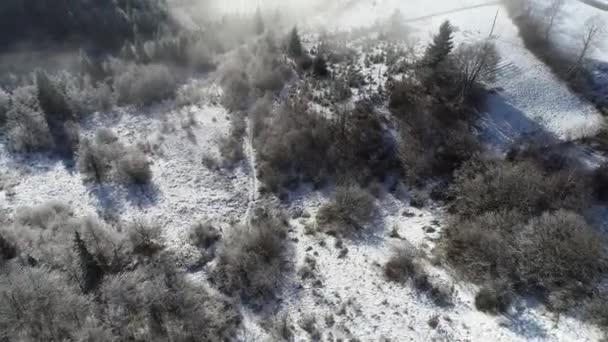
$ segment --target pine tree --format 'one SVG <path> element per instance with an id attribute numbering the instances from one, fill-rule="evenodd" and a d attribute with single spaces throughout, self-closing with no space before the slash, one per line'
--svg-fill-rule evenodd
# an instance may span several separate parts
<path id="1" fill-rule="evenodd" d="M 290 35 L 288 45 L 288 52 L 290 56 L 294 58 L 301 57 L 303 54 L 303 49 L 298 31 L 296 27 L 294 27 L 291 32 Z"/>
<path id="2" fill-rule="evenodd" d="M 72 119 L 72 112 L 68 103 L 64 95 L 50 79 L 45 72 L 38 70 L 36 74 L 37 95 L 40 105 L 44 112 L 48 122 L 60 122 L 62 123 L 68 120 Z"/>
<path id="3" fill-rule="evenodd" d="M 263 18 L 261 12 L 260 8 L 258 7 L 255 14 L 255 28 L 257 35 L 260 35 L 264 33 L 265 31 L 265 26 Z"/>
<path id="4" fill-rule="evenodd" d="M 439 33 L 433 37 L 433 42 L 429 45 L 427 49 L 423 60 L 426 65 L 433 68 L 436 67 L 444 61 L 454 48 L 453 37 L 454 32 L 454 28 L 449 21 L 445 21 L 440 27 Z"/>
<path id="5" fill-rule="evenodd" d="M 103 278 L 103 269 L 97 262 L 92 254 L 88 250 L 85 243 L 81 238 L 79 233 L 76 230 L 74 239 L 75 249 L 79 259 L 79 265 L 81 269 L 82 275 L 81 288 L 84 293 L 87 293 L 96 288 Z"/>

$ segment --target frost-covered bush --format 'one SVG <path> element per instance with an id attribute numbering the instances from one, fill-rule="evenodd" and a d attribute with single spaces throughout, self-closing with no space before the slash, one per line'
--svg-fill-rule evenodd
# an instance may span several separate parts
<path id="1" fill-rule="evenodd" d="M 133 63 L 119 63 L 115 61 L 113 73 L 114 73 L 113 86 L 119 104 L 124 104 L 149 105 L 153 103 L 172 98 L 175 94 L 177 87 L 177 82 L 173 74 L 167 66 L 159 64 L 138 65 Z"/>
<path id="2" fill-rule="evenodd" d="M 0 275 L 0 338 L 10 341 L 15 340 L 47 341 L 58 340 L 73 340 L 84 322 L 93 319 L 92 304 L 91 300 L 81 294 L 77 286 L 70 284 L 65 275 L 45 267 L 22 267 L 17 266 Z"/>
<path id="3" fill-rule="evenodd" d="M 7 123 L 9 143 L 12 150 L 18 152 L 32 152 L 50 150 L 53 148 L 53 140 L 42 110 L 38 101 L 37 94 L 37 90 L 35 86 L 23 86 L 14 90 L 11 97 L 10 107 L 7 113 Z"/>
<path id="4" fill-rule="evenodd" d="M 576 169 L 563 170 L 551 173 L 541 170 L 538 165 L 530 161 L 513 162 L 497 160 L 473 160 L 465 164 L 455 174 L 452 190 L 456 200 L 454 207 L 461 215 L 477 215 L 484 212 L 515 209 L 528 217 L 537 215 L 547 210 L 554 210 L 562 208 L 578 211 L 588 207 L 591 191 L 584 176 L 580 175 Z"/>
<path id="5" fill-rule="evenodd" d="M 66 71 L 53 75 L 52 80 L 64 94 L 72 112 L 77 116 L 83 116 L 100 111 L 109 111 L 116 103 L 116 99 L 110 86 L 104 82 L 94 82 L 91 77 L 87 75 L 83 76 L 77 76 L 71 73 Z"/>
<path id="6" fill-rule="evenodd" d="M 221 290 L 230 295 L 244 297 L 254 301 L 263 301 L 272 297 L 276 289 L 286 281 L 285 273 L 291 269 L 291 248 L 287 236 L 286 220 L 279 214 L 263 210 L 259 210 L 250 225 L 233 227 L 232 231 L 223 240 L 223 244 L 218 256 L 216 268 L 213 272 L 212 278 Z"/>
<path id="7" fill-rule="evenodd" d="M 250 100 L 251 88 L 248 77 L 245 72 L 234 68 L 226 70 L 223 74 L 222 81 L 223 89 L 222 104 L 231 111 L 235 111 L 244 110 L 249 104 Z"/>
<path id="8" fill-rule="evenodd" d="M 125 151 L 123 156 L 117 161 L 116 168 L 117 176 L 120 181 L 125 184 L 144 185 L 149 184 L 152 179 L 152 172 L 149 161 L 145 154 L 139 150 L 134 148 L 130 148 Z"/>
<path id="9" fill-rule="evenodd" d="M 221 238 L 220 232 L 209 222 L 206 221 L 197 223 L 190 228 L 189 238 L 192 244 L 200 248 L 208 248 L 210 247 Z"/>
<path id="10" fill-rule="evenodd" d="M 0 231 L 0 235 L 10 237 L 11 244 L 15 246 L 20 256 L 50 267 L 65 267 L 76 268 L 76 256 L 73 249 L 74 233 L 78 232 L 88 250 L 99 265 L 108 270 L 118 270 L 124 266 L 132 248 L 125 236 L 113 227 L 103 224 L 93 217 L 76 218 L 71 208 L 60 202 L 52 201 L 33 207 L 26 207 L 18 210 L 13 224 Z"/>
<path id="11" fill-rule="evenodd" d="M 129 240 L 135 253 L 149 256 L 154 254 L 164 248 L 164 239 L 162 235 L 162 231 L 161 226 L 153 222 L 138 220 L 133 222 L 127 227 Z"/>
<path id="12" fill-rule="evenodd" d="M 384 273 L 387 278 L 392 281 L 404 283 L 409 279 L 413 279 L 419 276 L 423 271 L 420 265 L 416 261 L 417 253 L 413 246 L 397 248 L 393 253 L 391 257 L 384 266 Z"/>
<path id="13" fill-rule="evenodd" d="M 328 203 L 321 207 L 317 216 L 317 220 L 319 224 L 324 230 L 339 234 L 345 234 L 364 229 L 365 225 L 372 219 L 376 209 L 375 198 L 365 190 L 355 185 L 349 186 L 341 186 L 337 187 L 334 198 Z"/>
<path id="14" fill-rule="evenodd" d="M 506 313 L 509 309 L 513 300 L 513 292 L 508 283 L 502 282 L 496 282 L 489 285 L 483 286 L 475 296 L 475 307 L 480 311 L 481 311 L 493 314 L 497 314 Z"/>
<path id="15" fill-rule="evenodd" d="M 319 185 L 329 181 L 343 181 L 354 182 L 365 186 L 371 181 L 385 177 L 390 171 L 398 169 L 399 165 L 396 155 L 394 141 L 385 135 L 384 127 L 373 110 L 365 103 L 357 103 L 355 110 L 337 113 L 337 117 L 333 120 L 309 110 L 305 104 L 307 100 L 296 95 L 296 99 L 270 111 L 263 109 L 262 113 L 254 114 L 254 146 L 258 156 L 259 176 L 268 190 L 277 193 L 283 188 L 296 185 L 300 182 L 310 182 Z"/>
<path id="16" fill-rule="evenodd" d="M 608 265 L 604 238 L 588 224 L 582 216 L 566 210 L 560 210 L 553 212 L 548 212 L 527 221 L 526 216 L 514 211 L 490 212 L 469 219 L 457 221 L 448 227 L 444 240 L 446 255 L 449 262 L 475 282 L 483 282 L 504 279 L 512 287 L 521 291 L 537 289 L 545 290 L 547 294 L 557 290 L 570 289 L 569 285 L 576 284 L 573 289 L 590 287 L 606 269 Z"/>
<path id="17" fill-rule="evenodd" d="M 104 319 L 115 334 L 123 340 L 139 339 L 149 341 L 198 341 L 233 340 L 241 318 L 236 305 L 227 299 L 209 293 L 203 288 L 185 278 L 184 274 L 174 269 L 175 265 L 162 263 L 158 265 L 152 265 L 121 273 L 107 277 L 100 291 L 100 301 Z"/>
<path id="18" fill-rule="evenodd" d="M 114 167 L 115 162 L 124 153 L 124 146 L 118 141 L 118 137 L 109 129 L 102 128 L 96 131 L 94 139 L 82 138 L 80 144 L 77 154 L 77 165 L 79 170 L 86 179 L 97 183 L 111 179 L 111 173 Z"/>

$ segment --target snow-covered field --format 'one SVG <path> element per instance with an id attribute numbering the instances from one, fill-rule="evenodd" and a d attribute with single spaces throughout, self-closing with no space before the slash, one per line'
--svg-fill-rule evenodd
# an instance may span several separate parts
<path id="1" fill-rule="evenodd" d="M 296 329 L 296 341 L 309 341 L 309 335 L 297 324 L 301 319 L 314 316 L 321 332 L 331 340 L 356 338 L 362 341 L 529 341 L 598 341 L 602 335 L 598 329 L 569 317 L 561 317 L 559 321 L 540 304 L 520 299 L 508 315 L 495 317 L 481 313 L 474 306 L 475 287 L 459 280 L 441 266 L 425 264 L 433 282 L 454 286 L 454 307 L 440 308 L 410 285 L 400 285 L 386 281 L 381 266 L 389 259 L 394 249 L 406 240 L 430 256 L 444 223 L 444 208 L 431 206 L 422 210 L 410 207 L 407 190 L 400 199 L 386 193 L 379 201 L 381 212 L 369 234 L 359 241 L 344 240 L 340 247 L 332 236 L 306 234 L 306 224 L 313 224 L 317 208 L 328 200 L 325 192 L 308 190 L 293 199 L 287 209 L 293 212 L 297 209 L 309 214 L 291 220 L 290 238 L 296 241 L 295 270 L 305 266 L 307 257 L 315 259 L 317 279 L 297 280 L 280 294 L 279 314 L 287 314 Z M 207 218 L 219 223 L 246 218 L 252 201 L 256 199 L 257 187 L 254 177 L 251 146 L 246 144 L 247 159 L 232 172 L 212 170 L 203 165 L 203 157 L 217 154 L 219 139 L 229 133 L 230 122 L 227 111 L 211 95 L 204 103 L 175 110 L 168 104 L 156 106 L 141 114 L 125 108 L 121 112 L 97 114 L 82 127 L 90 135 L 99 127 L 111 128 L 125 144 L 144 144 L 152 150 L 153 187 L 137 194 L 115 185 L 89 186 L 83 183 L 80 175 L 56 160 L 43 156 L 16 159 L 7 152 L 6 142 L 0 140 L 0 178 L 5 185 L 0 191 L 0 207 L 10 213 L 22 206 L 32 206 L 50 200 L 59 200 L 70 204 L 80 215 L 115 214 L 126 220 L 150 218 L 161 224 L 172 248 L 186 254 L 188 249 L 184 233 L 194 222 Z M 593 106 L 580 100 L 523 46 L 516 29 L 500 4 L 479 0 L 430 1 L 421 5 L 419 0 L 353 0 L 332 2 L 326 12 L 302 19 L 303 31 L 322 27 L 328 30 L 343 30 L 372 25 L 391 16 L 399 8 L 412 32 L 411 40 L 422 47 L 443 21 L 449 19 L 458 29 L 456 42 L 468 42 L 486 39 L 490 34 L 494 17 L 498 14 L 492 37 L 502 58 L 497 79 L 491 86 L 497 90 L 488 98 L 487 109 L 481 119 L 480 134 L 489 147 L 502 151 L 520 137 L 539 134 L 562 142 L 592 133 L 602 125 L 603 119 Z M 258 317 L 247 313 L 240 339 L 250 341 L 272 340 L 259 327 Z M 437 314 L 440 324 L 435 328 L 429 327 L 428 320 Z M 369 69 L 373 77 L 382 72 L 382 65 Z M 395 229 L 400 238 L 390 237 Z M 194 279 L 205 281 L 203 275 Z"/>

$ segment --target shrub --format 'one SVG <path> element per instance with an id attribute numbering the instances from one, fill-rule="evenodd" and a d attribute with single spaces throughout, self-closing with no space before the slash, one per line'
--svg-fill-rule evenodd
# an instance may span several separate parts
<path id="1" fill-rule="evenodd" d="M 76 256 L 73 246 L 74 234 L 78 232 L 86 248 L 103 269 L 112 272 L 120 269 L 126 264 L 132 247 L 128 244 L 125 236 L 111 227 L 103 224 L 94 218 L 75 218 L 71 208 L 60 202 L 51 201 L 35 207 L 22 208 L 17 211 L 14 224 L 3 231 L 17 244 L 19 256 L 36 264 L 42 264 L 54 268 L 59 267 L 68 268 L 73 271 L 79 266 L 75 264 Z"/>
<path id="2" fill-rule="evenodd" d="M 131 63 L 124 65 L 118 65 L 114 66 L 114 73 L 113 86 L 114 90 L 117 95 L 117 100 L 119 104 L 149 105 L 153 103 L 172 98 L 175 94 L 177 87 L 177 82 L 174 76 L 166 66 L 158 64 L 138 65 Z"/>
<path id="3" fill-rule="evenodd" d="M 403 283 L 407 281 L 408 279 L 417 277 L 422 271 L 420 267 L 416 262 L 416 253 L 411 245 L 406 248 L 397 248 L 391 257 L 384 267 L 384 271 L 385 275 L 389 280 Z"/>
<path id="4" fill-rule="evenodd" d="M 515 233 L 525 221 L 524 217 L 518 211 L 502 211 L 485 213 L 466 219 L 457 219 L 449 225 L 444 236 L 444 247 L 448 260 L 471 279 L 480 282 L 509 275 L 516 267 L 516 260 L 513 254 L 517 251 L 513 245 L 513 240 Z"/>
<path id="5" fill-rule="evenodd" d="M 150 163 L 144 153 L 134 148 L 132 148 L 127 150 L 124 156 L 118 160 L 116 168 L 118 178 L 123 184 L 145 185 L 150 183 L 152 179 L 152 172 L 150 167 Z"/>
<path id="6" fill-rule="evenodd" d="M 501 283 L 497 283 L 482 287 L 477 294 L 475 298 L 475 307 L 480 311 L 495 314 L 506 313 L 511 305 L 513 298 L 513 294 L 508 283 Z"/>
<path id="7" fill-rule="evenodd" d="M 287 234 L 285 221 L 275 213 L 267 211 L 257 212 L 250 226 L 236 226 L 225 238 L 217 260 L 217 264 L 212 276 L 214 281 L 222 291 L 231 295 L 240 296 L 260 304 L 265 300 L 272 298 L 274 291 L 285 282 L 285 273 L 291 269 L 291 247 L 287 240 Z"/>
<path id="8" fill-rule="evenodd" d="M 547 295 L 556 291 L 565 290 L 574 295 L 576 291 L 588 289 L 606 268 L 606 253 L 603 247 L 604 240 L 582 217 L 575 213 L 560 209 L 554 212 L 548 212 L 527 222 L 524 215 L 514 212 L 485 213 L 477 217 L 454 223 L 448 229 L 444 238 L 446 254 L 449 261 L 471 279 L 478 282 L 491 281 L 495 279 L 505 279 L 515 290 L 522 291 L 540 289 Z M 568 286 L 572 284 L 580 284 L 573 288 Z"/>
<path id="9" fill-rule="evenodd" d="M 164 248 L 164 241 L 162 234 L 161 226 L 152 222 L 138 220 L 131 223 L 128 227 L 128 237 L 135 253 L 150 256 L 155 254 Z"/>
<path id="10" fill-rule="evenodd" d="M 118 141 L 118 137 L 109 129 L 102 128 L 97 130 L 93 140 L 85 138 L 81 140 L 77 156 L 77 166 L 79 170 L 87 179 L 98 183 L 109 179 L 115 162 L 124 151 L 124 147 Z"/>
<path id="11" fill-rule="evenodd" d="M 254 130 L 254 147 L 258 155 L 259 177 L 272 192 L 279 193 L 283 187 L 294 186 L 303 181 L 320 185 L 331 180 L 339 182 L 343 180 L 355 182 L 363 186 L 376 179 L 383 179 L 390 171 L 398 169 L 399 165 L 395 152 L 395 143 L 385 134 L 385 130 L 373 108 L 368 103 L 358 102 L 354 110 L 344 113 L 339 113 L 333 121 L 306 108 L 306 98 L 300 98 L 289 102 L 271 112 L 266 119 L 261 119 L 255 114 Z"/>
<path id="12" fill-rule="evenodd" d="M 456 172 L 452 190 L 456 200 L 454 207 L 461 215 L 477 215 L 484 212 L 514 209 L 528 217 L 537 215 L 547 210 L 554 210 L 562 208 L 578 211 L 588 206 L 591 191 L 585 181 L 585 177 L 579 175 L 576 169 L 559 171 L 554 173 L 543 172 L 537 165 L 529 161 L 511 163 L 507 161 L 489 160 L 475 160 L 465 164 L 461 169 Z"/>
<path id="13" fill-rule="evenodd" d="M 244 72 L 234 68 L 235 69 L 230 69 L 224 72 L 222 79 L 223 90 L 222 99 L 222 104 L 231 111 L 245 110 L 249 104 L 251 91 L 251 87 L 249 83 L 249 79 Z"/>
<path id="14" fill-rule="evenodd" d="M 221 236 L 218 230 L 209 222 L 199 222 L 191 227 L 189 235 L 189 238 L 192 244 L 198 247 L 203 248 L 209 248 L 219 240 Z"/>
<path id="15" fill-rule="evenodd" d="M 33 86 L 24 86 L 14 90 L 11 97 L 11 104 L 7 114 L 7 121 L 9 143 L 12 150 L 18 152 L 35 152 L 53 149 L 53 142 L 51 136 L 50 131 L 39 104 L 36 95 L 36 88 Z"/>
<path id="16" fill-rule="evenodd" d="M 0 275 L 0 338 L 10 340 L 18 340 L 23 339 L 35 341 L 72 340 L 80 329 L 80 323 L 92 318 L 91 303 L 89 299 L 79 294 L 79 288 L 69 284 L 65 277 L 58 272 L 45 268 L 17 267 L 6 274 Z"/>
<path id="17" fill-rule="evenodd" d="M 140 339 L 151 341 L 156 340 L 171 340 L 175 341 L 198 340 L 206 341 L 215 340 L 232 340 L 241 318 L 236 307 L 233 303 L 218 296 L 211 295 L 203 288 L 188 282 L 183 273 L 169 269 L 176 266 L 160 264 L 141 268 L 108 277 L 100 290 L 101 307 L 105 320 L 121 339 L 131 340 Z"/>
<path id="18" fill-rule="evenodd" d="M 537 287 L 550 290 L 570 284 L 579 282 L 586 285 L 593 283 L 606 269 L 607 263 L 604 238 L 598 232 L 588 225 L 584 218 L 575 213 L 562 210 L 551 213 L 545 213 L 541 216 L 530 221 L 517 236 L 521 259 L 518 271 L 519 277 L 531 288 Z"/>
<path id="19" fill-rule="evenodd" d="M 320 224 L 326 227 L 325 229 L 339 233 L 347 233 L 363 229 L 365 224 L 369 223 L 375 212 L 376 206 L 374 197 L 364 190 L 357 186 L 338 186 L 335 195 L 331 202 L 321 207 L 317 216 L 317 219 Z"/>
<path id="20" fill-rule="evenodd" d="M 15 215 L 15 222 L 20 225 L 27 226 L 38 229 L 49 230 L 59 229 L 59 226 L 63 225 L 69 218 L 73 217 L 73 212 L 70 207 L 63 203 L 58 201 L 51 201 L 35 207 L 29 208 L 20 208 Z"/>

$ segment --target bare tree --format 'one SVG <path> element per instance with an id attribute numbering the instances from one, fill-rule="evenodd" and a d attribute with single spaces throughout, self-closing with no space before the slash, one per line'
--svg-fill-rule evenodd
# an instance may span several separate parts
<path id="1" fill-rule="evenodd" d="M 463 45 L 458 48 L 455 53 L 455 58 L 456 66 L 460 74 L 461 89 L 463 97 L 468 95 L 478 81 L 492 81 L 495 76 L 496 67 L 499 61 L 499 56 L 494 45 L 490 40 L 468 45 Z"/>
<path id="2" fill-rule="evenodd" d="M 546 29 L 545 30 L 545 37 L 544 35 L 545 40 L 549 40 L 550 34 L 554 26 L 556 18 L 558 17 L 562 10 L 565 0 L 551 0 L 549 7 L 546 10 L 546 16 L 548 20 Z"/>
<path id="3" fill-rule="evenodd" d="M 571 68 L 569 69 L 568 74 L 572 75 L 579 70 L 583 63 L 589 52 L 601 39 L 605 32 L 605 27 L 603 22 L 599 16 L 593 16 L 586 20 L 581 38 L 581 49 L 577 59 Z"/>

